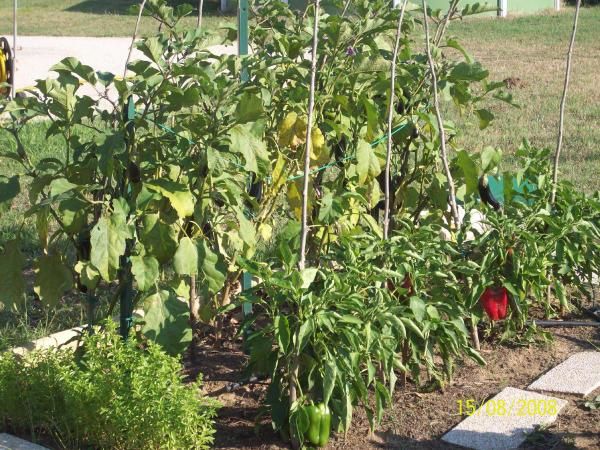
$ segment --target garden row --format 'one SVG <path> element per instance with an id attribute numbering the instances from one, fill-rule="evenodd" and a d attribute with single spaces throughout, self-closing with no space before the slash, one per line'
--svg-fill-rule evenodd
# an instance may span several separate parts
<path id="1" fill-rule="evenodd" d="M 502 340 L 528 340 L 538 332 L 530 319 L 535 312 L 550 318 L 569 310 L 579 295 L 587 295 L 586 281 L 600 270 L 600 195 L 586 196 L 569 183 L 559 182 L 554 202 L 550 152 L 524 143 L 517 153 L 519 171 L 503 172 L 501 150 L 455 148 L 455 138 L 461 131 L 448 121 L 438 127 L 428 55 L 422 50 L 423 10 L 407 10 L 401 23 L 392 120 L 388 128 L 392 59 L 400 12 L 382 0 L 356 0 L 336 15 L 320 14 L 313 123 L 308 124 L 311 62 L 306 56 L 313 42 L 314 8 L 298 14 L 279 1 L 261 2 L 250 37 L 253 55 L 243 58 L 210 54 L 202 30 L 183 29 L 178 22 L 190 9 L 168 7 L 163 0 L 150 0 L 146 10 L 162 23 L 162 32 L 136 44 L 146 59 L 130 63 L 127 79 L 100 73 L 70 57 L 52 68 L 58 78 L 39 81 L 26 97 L 2 103 L 2 114 L 12 117 L 5 125 L 13 144 L 0 155 L 18 162 L 20 173 L 0 179 L 3 206 L 24 190 L 30 202 L 22 227 L 36 225 L 40 251 L 33 261 L 35 294 L 50 309 L 72 290 L 87 304 L 91 323 L 99 302 L 108 302 L 109 316 L 119 304 L 122 334 L 131 336 L 123 351 L 110 334 L 92 338 L 79 365 L 65 364 L 46 356 L 63 384 L 57 390 L 65 403 L 74 389 L 109 389 L 106 382 L 94 375 L 93 355 L 110 354 L 126 365 L 139 357 L 151 365 L 164 358 L 152 340 L 172 355 L 180 355 L 191 343 L 193 352 L 201 327 L 221 336 L 222 316 L 244 310 L 247 314 L 240 329 L 249 358 L 248 371 L 271 380 L 265 400 L 275 428 L 298 444 L 324 444 L 329 430 L 348 431 L 355 407 L 363 407 L 374 428 L 390 403 L 399 373 L 440 385 L 451 381 L 454 360 L 466 357 L 485 363 L 477 351 L 478 328 L 489 328 L 488 319 L 504 319 L 493 327 Z M 490 98 L 512 103 L 512 99 L 454 38 L 445 36 L 448 22 L 478 10 L 450 8 L 450 14 L 432 13 L 431 53 L 441 100 L 485 129 L 495 117 L 481 105 Z M 2 243 L 0 290 L 5 308 L 20 308 L 27 294 L 22 272 L 26 264 L 17 239 Z M 22 143 L 29 127 L 40 117 L 48 120 L 47 137 L 59 136 L 64 142 L 62 154 L 40 158 Z M 81 424 L 74 418 L 68 425 L 30 421 L 31 431 L 42 429 L 70 448 Z M 501 208 L 492 208 L 480 200 L 490 175 L 502 184 Z M 453 185 L 465 218 L 456 224 L 449 211 L 449 184 Z M 261 281 L 254 288 L 234 296 L 244 273 Z M 9 406 L 0 412 L 4 424 L 26 426 Z M 127 380 L 113 389 L 138 392 L 127 370 L 114 372 Z M 385 177 L 387 133 L 392 133 L 389 187 Z M 161 448 L 205 445 L 168 439 L 168 427 Z M 97 86 L 98 99 L 77 93 L 82 82 Z M 440 154 L 442 139 L 452 149 L 447 172 Z M 6 372 L 22 370 L 12 357 L 1 357 Z M 119 93 L 113 109 L 103 108 L 111 90 Z M 308 191 L 304 191 L 304 159 L 309 151 Z M 308 241 L 302 251 L 302 220 L 307 219 Z M 389 239 L 383 239 L 387 205 L 390 218 Z M 15 392 L 12 384 L 0 384 L 0 396 Z M 157 446 L 151 439 L 135 448 Z M 297 269 L 303 254 L 307 266 Z"/>

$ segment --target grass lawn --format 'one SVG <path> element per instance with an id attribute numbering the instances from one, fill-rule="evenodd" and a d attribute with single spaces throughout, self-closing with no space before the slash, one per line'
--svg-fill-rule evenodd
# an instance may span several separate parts
<path id="1" fill-rule="evenodd" d="M 567 8 L 559 13 L 550 13 L 539 16 L 525 16 L 507 19 L 478 19 L 454 23 L 450 28 L 450 33 L 459 37 L 466 48 L 489 70 L 493 79 L 500 80 L 512 78 L 518 81 L 511 92 L 520 106 L 520 110 L 497 102 L 489 103 L 497 118 L 488 129 L 481 131 L 476 127 L 468 127 L 459 142 L 468 150 L 477 151 L 489 145 L 501 148 L 508 154 L 518 147 L 523 138 L 528 138 L 535 146 L 555 148 L 556 144 L 560 102 L 563 86 L 567 52 L 573 20 L 573 8 Z M 582 8 L 573 62 L 573 66 L 567 101 L 561 170 L 563 176 L 588 192 L 600 190 L 600 128 L 598 124 L 600 117 L 600 92 L 598 88 L 600 68 L 600 47 L 598 43 L 598 27 L 600 23 L 600 7 Z"/>
<path id="2" fill-rule="evenodd" d="M 130 36 L 133 31 L 137 16 L 128 12 L 130 6 L 140 4 L 139 0 L 18 0 L 18 33 L 25 35 L 75 36 Z M 212 30 L 236 21 L 233 16 L 224 16 L 218 10 L 218 0 L 205 0 L 203 26 Z M 13 0 L 0 0 L 0 34 L 12 34 Z M 141 35 L 148 35 L 154 33 L 157 28 L 157 22 L 150 18 L 143 18 L 140 27 Z M 196 24 L 196 10 L 191 17 L 186 18 L 184 22 L 192 26 Z M 197 4 L 197 0 L 186 0 L 191 4 Z"/>

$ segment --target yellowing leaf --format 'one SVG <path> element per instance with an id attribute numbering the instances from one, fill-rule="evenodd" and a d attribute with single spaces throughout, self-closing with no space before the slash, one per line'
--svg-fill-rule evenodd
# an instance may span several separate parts
<path id="1" fill-rule="evenodd" d="M 297 113 L 293 112 L 289 112 L 279 126 L 279 145 L 282 147 L 287 147 L 291 146 L 295 133 L 294 127 L 297 119 Z"/>
<path id="2" fill-rule="evenodd" d="M 288 187 L 287 196 L 288 203 L 294 215 L 297 220 L 301 220 L 302 216 L 302 200 L 303 178 L 300 178 L 288 183 Z M 308 210 L 308 214 L 310 217 L 312 209 L 314 192 L 312 179 L 310 179 L 309 184 Z"/>
<path id="3" fill-rule="evenodd" d="M 44 304 L 50 306 L 56 305 L 64 293 L 72 288 L 73 284 L 73 279 L 71 271 L 66 266 L 58 255 L 42 255 L 34 264 L 35 277 L 34 290 Z"/>
<path id="4" fill-rule="evenodd" d="M 184 218 L 192 215 L 194 211 L 194 198 L 188 187 L 182 184 L 166 179 L 158 179 L 143 184 L 150 190 L 159 193 L 168 199 L 180 218 Z"/>
<path id="5" fill-rule="evenodd" d="M 330 154 L 329 150 L 326 146 L 324 135 L 318 127 L 314 127 L 311 131 L 311 138 L 310 157 L 313 162 L 318 166 L 324 165 L 329 162 L 330 158 Z"/>

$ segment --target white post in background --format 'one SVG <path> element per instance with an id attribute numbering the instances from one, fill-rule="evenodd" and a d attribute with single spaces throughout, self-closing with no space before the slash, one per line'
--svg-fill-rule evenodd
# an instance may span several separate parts
<path id="1" fill-rule="evenodd" d="M 15 89 L 16 91 L 15 82 L 16 60 L 17 48 L 17 0 L 13 0 L 13 45 L 12 47 L 13 59 L 11 67 L 11 92 L 12 98 L 15 98 Z"/>
<path id="2" fill-rule="evenodd" d="M 228 4 L 227 0 L 220 0 L 220 8 L 221 12 L 226 12 L 228 7 L 227 2 Z"/>
<path id="3" fill-rule="evenodd" d="M 507 17 L 508 13 L 508 0 L 498 0 L 498 16 L 501 17 Z"/>
<path id="4" fill-rule="evenodd" d="M 555 8 L 556 11 L 560 11 L 561 10 L 561 6 L 562 0 L 554 0 Z"/>

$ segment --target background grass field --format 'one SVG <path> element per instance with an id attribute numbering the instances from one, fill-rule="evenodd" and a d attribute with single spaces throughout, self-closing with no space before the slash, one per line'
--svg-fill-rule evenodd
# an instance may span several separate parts
<path id="1" fill-rule="evenodd" d="M 74 36 L 130 36 L 133 31 L 137 17 L 129 11 L 131 7 L 140 4 L 140 0 L 18 0 L 18 21 L 19 33 L 25 35 Z M 203 23 L 208 29 L 215 30 L 226 23 L 236 23 L 232 14 L 224 15 L 218 11 L 219 0 L 205 0 Z M 13 0 L 0 0 L 0 34 L 12 34 Z M 157 31 L 157 22 L 145 16 L 140 23 L 140 34 L 148 35 Z M 196 10 L 192 16 L 184 19 L 184 23 L 194 27 L 196 23 Z M 197 0 L 186 0 L 189 4 L 198 5 Z M 185 0 L 177 0 L 181 3 L 186 3 Z"/>

